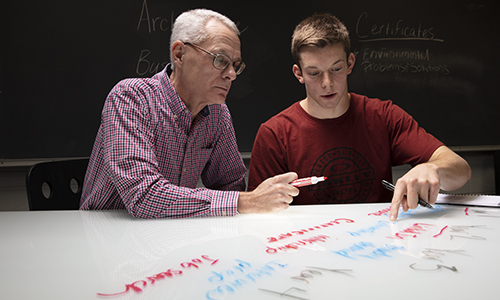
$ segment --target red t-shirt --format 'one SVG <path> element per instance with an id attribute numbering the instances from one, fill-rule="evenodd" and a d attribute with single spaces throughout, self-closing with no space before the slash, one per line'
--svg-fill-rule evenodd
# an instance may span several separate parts
<path id="1" fill-rule="evenodd" d="M 293 204 L 334 204 L 387 202 L 391 200 L 393 194 L 382 187 L 382 179 L 392 181 L 392 166 L 409 164 L 413 166 L 428 161 L 435 150 L 443 144 L 419 126 L 411 116 L 391 101 L 383 101 L 351 93 L 350 107 L 343 116 L 332 119 L 318 119 L 311 116 L 297 102 L 260 126 L 253 147 L 250 164 L 248 190 L 253 190 L 263 181 L 269 177 L 291 171 L 296 172 L 300 178 L 312 176 L 328 176 L 327 180 L 314 185 L 300 188 L 300 194 L 294 199 Z"/>

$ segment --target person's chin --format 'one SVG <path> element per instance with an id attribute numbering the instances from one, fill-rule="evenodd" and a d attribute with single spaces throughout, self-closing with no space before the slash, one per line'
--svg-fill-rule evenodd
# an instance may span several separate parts
<path id="1" fill-rule="evenodd" d="M 212 101 L 211 102 L 215 104 L 221 104 L 225 102 L 227 97 L 227 95 L 229 92 L 229 90 L 224 88 L 216 88 L 214 93 L 212 95 Z"/>

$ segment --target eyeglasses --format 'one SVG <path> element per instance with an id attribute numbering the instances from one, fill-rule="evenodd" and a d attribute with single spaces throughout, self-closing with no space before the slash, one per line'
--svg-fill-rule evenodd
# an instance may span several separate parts
<path id="1" fill-rule="evenodd" d="M 202 48 L 194 44 L 193 44 L 186 42 L 183 44 L 189 45 L 203 51 L 208 54 L 214 57 L 213 64 L 214 67 L 219 70 L 225 70 L 231 62 L 231 59 L 225 54 L 220 53 L 216 54 L 214 54 L 205 49 Z M 240 75 L 242 73 L 246 66 L 244 62 L 240 60 L 239 60 L 232 62 L 236 75 Z"/>

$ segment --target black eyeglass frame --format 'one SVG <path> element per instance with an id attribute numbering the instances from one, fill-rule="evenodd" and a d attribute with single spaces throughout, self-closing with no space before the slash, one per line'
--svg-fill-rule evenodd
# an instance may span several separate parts
<path id="1" fill-rule="evenodd" d="M 214 67 L 219 70 L 224 70 L 228 67 L 231 62 L 233 63 L 233 67 L 235 71 L 236 75 L 240 75 L 243 71 L 245 69 L 246 65 L 242 60 L 231 61 L 230 57 L 228 55 L 221 53 L 215 54 L 195 44 L 190 43 L 188 42 L 184 42 L 185 45 L 189 45 L 210 55 L 214 57 L 213 64 Z M 216 66 L 221 62 L 220 60 L 218 64 L 218 59 L 220 56 L 224 57 L 227 59 L 227 63 L 223 67 L 219 66 L 220 67 Z"/>

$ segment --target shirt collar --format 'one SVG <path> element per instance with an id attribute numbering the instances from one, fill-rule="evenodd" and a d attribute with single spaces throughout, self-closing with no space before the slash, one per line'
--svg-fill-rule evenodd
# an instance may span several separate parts
<path id="1" fill-rule="evenodd" d="M 170 81 L 170 77 L 172 73 L 173 72 L 171 63 L 170 63 L 165 67 L 164 72 L 167 74 L 166 79 L 168 82 L 167 89 L 167 93 L 171 94 L 172 92 L 175 93 L 176 98 L 180 100 L 181 107 L 178 107 L 178 111 L 185 111 L 187 108 L 185 104 L 176 92 L 172 85 Z M 204 117 L 208 117 L 210 114 L 209 104 L 200 111 L 200 114 Z"/>

